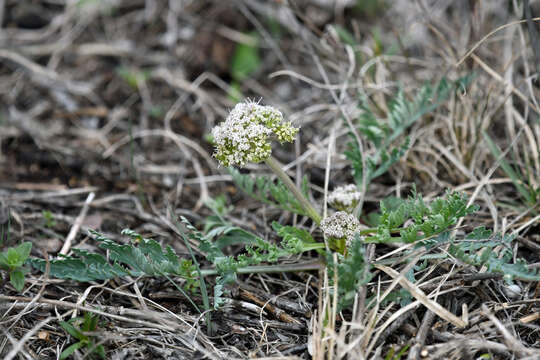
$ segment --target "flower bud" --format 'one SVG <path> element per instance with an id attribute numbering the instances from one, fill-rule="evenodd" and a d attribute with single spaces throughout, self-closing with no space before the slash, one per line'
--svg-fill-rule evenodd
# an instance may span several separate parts
<path id="1" fill-rule="evenodd" d="M 353 240 L 357 231 L 359 230 L 360 224 L 357 218 L 353 215 L 343 211 L 339 211 L 330 216 L 326 217 L 321 223 L 321 228 L 325 237 L 329 239 L 331 244 L 338 251 L 344 253 L 346 248 L 348 248 Z"/>
<path id="2" fill-rule="evenodd" d="M 361 193 L 357 189 L 356 185 L 352 184 L 336 187 L 328 196 L 328 203 L 334 208 L 341 211 L 350 212 L 355 208 L 359 201 L 361 197 Z"/>

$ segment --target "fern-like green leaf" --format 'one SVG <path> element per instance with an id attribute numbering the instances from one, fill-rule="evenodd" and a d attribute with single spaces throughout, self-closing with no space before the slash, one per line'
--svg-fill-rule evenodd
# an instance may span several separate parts
<path id="1" fill-rule="evenodd" d="M 306 215 L 305 210 L 295 197 L 279 179 L 275 181 L 269 177 L 261 175 L 254 177 L 250 175 L 241 174 L 237 169 L 230 167 L 229 171 L 236 186 L 246 193 L 249 196 L 263 203 L 291 212 L 302 215 Z M 304 177 L 302 185 L 302 191 L 307 199 L 308 195 L 308 180 Z"/>
<path id="2" fill-rule="evenodd" d="M 464 77 L 455 82 L 450 82 L 443 78 L 435 87 L 426 83 L 411 101 L 405 95 L 401 88 L 397 94 L 389 103 L 386 119 L 377 119 L 365 98 L 359 107 L 364 111 L 358 120 L 358 129 L 372 144 L 375 150 L 371 155 L 362 154 L 359 149 L 359 145 L 351 134 L 351 140 L 345 153 L 346 157 L 351 161 L 353 175 L 357 183 L 361 183 L 365 171 L 368 183 L 385 172 L 406 153 L 409 147 L 409 139 L 407 138 L 400 145 L 391 146 L 411 126 L 424 115 L 434 110 L 445 102 L 449 97 L 452 91 L 456 89 L 461 89 L 469 83 L 471 77 Z M 366 156 L 365 161 L 366 170 L 363 167 L 363 156 Z"/>
<path id="3" fill-rule="evenodd" d="M 235 282 L 237 278 L 237 272 L 238 268 L 267 263 L 275 263 L 281 258 L 297 254 L 314 249 L 320 249 L 324 244 L 316 243 L 307 231 L 290 226 L 282 226 L 274 222 L 273 226 L 279 236 L 283 237 L 281 244 L 277 245 L 238 227 L 234 226 L 219 216 L 212 216 L 206 223 L 206 235 L 200 232 L 190 224 L 187 219 L 182 218 L 183 223 L 189 231 L 190 236 L 199 242 L 199 249 L 206 254 L 207 260 L 213 263 L 217 271 L 216 284 L 214 288 L 214 307 L 218 308 L 221 304 L 226 285 Z M 227 245 L 243 243 L 245 251 L 235 256 L 227 255 L 222 251 Z"/>
<path id="4" fill-rule="evenodd" d="M 448 249 L 449 253 L 464 263 L 475 266 L 485 266 L 488 273 L 499 273 L 504 275 L 505 280 L 510 281 L 516 279 L 530 281 L 540 281 L 540 271 L 528 268 L 526 263 L 523 259 L 518 259 L 513 263 L 514 254 L 513 253 L 511 243 L 515 238 L 515 236 L 509 235 L 492 234 L 492 232 L 482 227 L 476 229 L 461 242 L 454 242 Z M 496 253 L 495 247 L 504 246 Z"/>
<path id="5" fill-rule="evenodd" d="M 414 190 L 412 196 L 406 201 L 402 203 L 394 210 L 387 210 L 383 202 L 381 202 L 381 214 L 379 217 L 379 224 L 375 235 L 367 238 L 366 241 L 379 243 L 384 242 L 400 242 L 413 243 L 421 240 L 430 238 L 442 233 L 447 230 L 461 218 L 473 213 L 478 209 L 476 205 L 467 206 L 468 198 L 463 193 L 452 193 L 448 192 L 445 197 L 436 198 L 428 206 L 421 197 Z M 399 229 L 399 237 L 392 235 L 408 220 L 410 220 L 406 227 Z"/>
<path id="6" fill-rule="evenodd" d="M 126 276 L 144 276 L 173 275 L 191 279 L 195 278 L 194 268 L 190 260 L 180 259 L 169 246 L 164 249 L 154 240 L 144 238 L 131 230 L 124 230 L 123 234 L 128 235 L 136 244 L 119 244 L 99 233 L 94 231 L 91 232 L 100 243 L 98 247 L 109 250 L 109 261 L 102 255 L 79 249 L 73 249 L 73 256 L 50 260 L 50 276 L 53 277 L 84 282 L 88 281 L 103 280 Z M 33 258 L 28 261 L 35 268 L 44 271 L 47 263 L 44 259 Z"/>

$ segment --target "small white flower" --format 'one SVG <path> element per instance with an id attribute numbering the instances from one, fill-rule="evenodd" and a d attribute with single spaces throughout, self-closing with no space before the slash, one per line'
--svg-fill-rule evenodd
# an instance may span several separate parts
<path id="1" fill-rule="evenodd" d="M 271 139 L 274 138 L 280 142 L 293 142 L 299 128 L 293 127 L 290 122 L 284 122 L 282 113 L 273 107 L 269 106 L 263 106 L 248 100 L 247 102 L 237 104 L 230 113 L 224 122 L 216 126 L 212 131 L 216 146 L 214 157 L 224 166 L 236 165 L 243 166 L 251 162 L 256 163 L 261 162 L 269 158 L 271 154 Z"/>
<path id="2" fill-rule="evenodd" d="M 354 215 L 347 213 L 343 211 L 339 211 L 324 219 L 321 223 L 321 228 L 325 236 L 325 237 L 338 240 L 345 240 L 347 248 L 349 247 L 351 242 L 354 240 L 355 233 L 359 230 L 360 224 L 358 220 Z"/>
<path id="3" fill-rule="evenodd" d="M 359 201 L 361 197 L 361 193 L 357 189 L 356 185 L 352 184 L 336 187 L 328 196 L 328 203 L 337 210 L 349 212 L 355 208 Z"/>

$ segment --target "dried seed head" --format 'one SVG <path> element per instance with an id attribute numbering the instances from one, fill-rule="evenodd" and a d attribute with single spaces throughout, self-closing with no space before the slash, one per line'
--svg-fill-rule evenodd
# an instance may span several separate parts
<path id="1" fill-rule="evenodd" d="M 333 207 L 338 210 L 347 212 L 351 212 L 355 208 L 359 201 L 361 197 L 361 193 L 357 189 L 356 185 L 352 184 L 336 187 L 328 196 L 328 203 Z"/>
<path id="2" fill-rule="evenodd" d="M 268 159 L 271 154 L 271 145 L 270 141 L 274 138 L 281 143 L 288 142 L 293 142 L 299 129 L 292 126 L 291 122 L 284 122 L 282 113 L 273 107 L 260 105 L 251 101 L 236 105 L 224 122 L 214 127 L 212 132 L 216 146 L 214 157 L 224 166 L 237 165 L 241 167 L 251 162 L 258 163 Z"/>
<path id="3" fill-rule="evenodd" d="M 343 211 L 339 211 L 324 219 L 321 223 L 321 228 L 326 238 L 333 238 L 339 240 L 346 240 L 346 246 L 349 247 L 351 242 L 354 238 L 356 232 L 359 230 L 360 224 L 358 220 L 354 215 L 347 213 Z"/>

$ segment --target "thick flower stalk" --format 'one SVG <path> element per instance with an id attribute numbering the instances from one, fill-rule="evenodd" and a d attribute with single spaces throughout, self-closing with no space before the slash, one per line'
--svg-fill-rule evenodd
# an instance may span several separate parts
<path id="1" fill-rule="evenodd" d="M 344 254 L 351 244 L 354 239 L 357 232 L 359 232 L 360 224 L 357 218 L 353 215 L 343 211 L 339 211 L 327 217 L 321 222 L 321 228 L 325 236 L 329 241 L 330 247 L 339 252 Z"/>
<path id="2" fill-rule="evenodd" d="M 299 129 L 295 127 L 289 122 L 284 122 L 282 112 L 270 106 L 263 106 L 253 102 L 238 103 L 223 123 L 215 127 L 212 132 L 216 146 L 214 157 L 224 166 L 236 165 L 242 167 L 249 163 L 258 163 L 267 160 L 271 155 L 271 140 L 275 139 L 281 143 L 293 142 Z"/>
<path id="3" fill-rule="evenodd" d="M 328 202 L 331 206 L 337 210 L 346 212 L 350 213 L 354 210 L 358 203 L 361 198 L 361 193 L 357 189 L 356 185 L 352 184 L 336 187 L 328 196 Z"/>
<path id="4" fill-rule="evenodd" d="M 221 165 L 228 166 L 236 165 L 242 167 L 249 163 L 259 163 L 264 161 L 290 191 L 300 203 L 310 218 L 319 225 L 321 217 L 285 172 L 277 160 L 271 156 L 271 141 L 276 140 L 282 143 L 294 141 L 299 129 L 284 121 L 282 113 L 273 107 L 260 105 L 249 101 L 236 105 L 224 122 L 214 128 L 212 132 L 216 148 L 213 156 L 219 161 Z"/>

